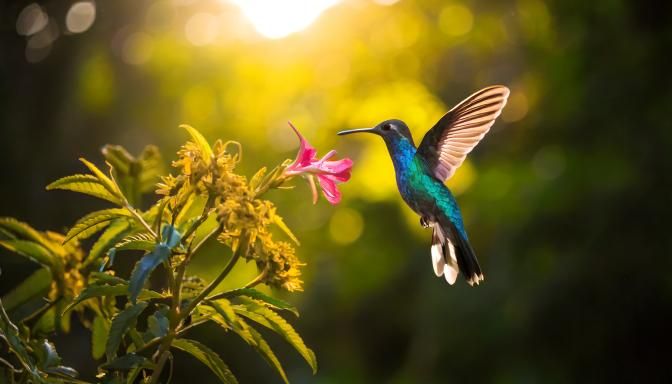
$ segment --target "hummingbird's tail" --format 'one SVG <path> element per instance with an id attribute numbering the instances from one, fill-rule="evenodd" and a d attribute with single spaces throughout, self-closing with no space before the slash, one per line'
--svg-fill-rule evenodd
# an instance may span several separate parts
<path id="1" fill-rule="evenodd" d="M 437 276 L 443 275 L 448 283 L 452 285 L 456 280 L 458 273 L 461 271 L 466 280 L 469 285 L 479 284 L 484 278 L 480 266 L 473 250 L 468 241 L 454 229 L 451 224 L 445 225 L 437 222 L 431 223 L 433 231 L 431 252 L 434 270 Z"/>

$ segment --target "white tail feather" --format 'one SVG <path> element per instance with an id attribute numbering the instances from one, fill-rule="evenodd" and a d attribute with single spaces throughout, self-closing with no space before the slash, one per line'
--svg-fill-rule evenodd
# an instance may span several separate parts
<path id="1" fill-rule="evenodd" d="M 429 224 L 433 227 L 433 238 L 431 250 L 432 263 L 436 276 L 439 277 L 443 275 L 446 281 L 452 286 L 455 282 L 459 273 L 459 271 L 455 251 L 455 247 L 445 235 L 439 224 L 434 222 Z M 447 249 L 448 254 L 445 253 Z"/>
<path id="2" fill-rule="evenodd" d="M 434 244 L 431 248 L 432 263 L 436 276 L 439 277 L 444 274 L 444 268 L 446 264 L 444 258 L 442 254 L 442 248 L 440 244 Z"/>
<path id="3" fill-rule="evenodd" d="M 451 241 L 447 239 L 447 243 L 449 256 L 448 260 L 446 260 L 444 270 L 444 276 L 447 282 L 452 286 L 455 282 L 459 273 L 459 269 L 456 257 L 455 248 Z"/>

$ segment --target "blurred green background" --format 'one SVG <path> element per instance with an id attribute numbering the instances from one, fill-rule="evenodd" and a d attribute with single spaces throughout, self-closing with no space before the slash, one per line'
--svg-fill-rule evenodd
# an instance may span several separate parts
<path id="1" fill-rule="evenodd" d="M 121 144 L 136 152 L 149 143 L 158 144 L 167 162 L 187 136 L 176 126 L 188 122 L 210 138 L 239 140 L 245 148 L 244 173 L 293 157 L 298 143 L 285 121 L 291 120 L 322 154 L 332 148 L 356 160 L 352 180 L 342 186 L 344 202 L 334 207 L 322 200 L 313 207 L 308 186 L 298 182 L 295 190 L 270 195 L 302 241 L 299 256 L 307 263 L 305 292 L 282 296 L 298 306 L 303 316 L 291 320 L 316 352 L 321 369 L 315 377 L 292 349 L 273 341 L 293 383 L 462 383 L 671 382 L 669 356 L 672 297 L 670 224 L 672 127 L 668 118 L 672 102 L 670 3 L 609 0 L 399 1 L 390 0 L 296 1 L 157 0 L 89 1 L 5 1 L 0 7 L 0 126 L 2 130 L 0 216 L 14 216 L 41 229 L 62 230 L 100 202 L 64 192 L 45 192 L 46 183 L 83 169 L 76 159 L 83 155 L 100 163 L 99 149 L 106 143 Z M 473 289 L 460 280 L 452 287 L 433 275 L 429 253 L 430 234 L 397 195 L 391 164 L 382 142 L 374 137 L 336 137 L 337 130 L 371 125 L 391 117 L 407 121 L 417 140 L 453 105 L 476 90 L 495 83 L 511 87 L 510 102 L 493 129 L 448 184 L 456 194 L 470 237 L 486 276 L 485 284 Z M 234 336 L 206 327 L 193 335 L 215 347 L 243 383 L 280 382 L 271 368 Z M 69 336 L 55 338 L 62 357 L 90 380 L 95 374 L 87 332 L 77 326 Z M 0 293 L 6 292 L 35 267 L 4 250 L 0 252 Z M 215 377 L 191 358 L 178 354 L 174 382 L 212 382 Z M 194 269 L 207 277 L 214 275 L 222 249 L 214 245 Z M 321 12 L 318 2 L 333 6 Z"/>

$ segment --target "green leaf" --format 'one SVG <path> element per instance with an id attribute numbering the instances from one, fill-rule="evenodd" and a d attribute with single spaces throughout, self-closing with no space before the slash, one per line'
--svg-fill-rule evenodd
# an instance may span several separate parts
<path id="1" fill-rule="evenodd" d="M 186 130 L 191 135 L 192 139 L 197 146 L 202 152 L 204 157 L 204 161 L 206 165 L 209 164 L 213 155 L 212 149 L 206 139 L 194 128 L 188 125 L 184 124 L 179 126 Z"/>
<path id="2" fill-rule="evenodd" d="M 253 288 L 242 288 L 229 291 L 221 295 L 222 296 L 229 298 L 240 296 L 245 296 L 254 299 L 260 300 L 264 302 L 274 308 L 279 309 L 286 310 L 291 312 L 298 317 L 299 313 L 297 309 L 292 305 L 280 299 L 275 298 L 267 295 Z"/>
<path id="3" fill-rule="evenodd" d="M 85 263 L 92 262 L 105 254 L 127 235 L 130 230 L 131 232 L 131 226 L 129 222 L 125 220 L 120 220 L 112 223 L 101 235 L 91 248 L 91 249 Z"/>
<path id="4" fill-rule="evenodd" d="M 55 346 L 46 339 L 42 339 L 31 343 L 32 348 L 33 352 L 37 358 L 40 369 L 43 369 L 60 365 L 62 361 L 56 350 Z"/>
<path id="5" fill-rule="evenodd" d="M 52 280 L 50 271 L 46 268 L 40 268 L 32 274 L 11 291 L 2 298 L 5 308 L 9 311 L 20 305 L 39 297 L 42 297 L 48 293 Z"/>
<path id="6" fill-rule="evenodd" d="M 182 235 L 177 229 L 170 225 L 165 225 L 163 228 L 161 233 L 162 243 L 166 245 L 168 248 L 172 249 L 178 245 L 181 241 Z"/>
<path id="7" fill-rule="evenodd" d="M 250 333 L 256 342 L 255 349 L 264 357 L 268 364 L 274 367 L 285 383 L 289 383 L 288 379 L 284 370 L 280 362 L 275 354 L 272 350 L 270 346 L 258 331 L 251 327 L 247 327 Z"/>
<path id="8" fill-rule="evenodd" d="M 38 263 L 49 267 L 53 266 L 53 256 L 49 251 L 39 244 L 32 241 L 24 240 L 0 240 L 0 246 L 1 246 L 11 251 L 28 258 Z"/>
<path id="9" fill-rule="evenodd" d="M 301 337 L 287 321 L 275 312 L 267 307 L 261 302 L 253 300 L 249 300 L 245 307 L 234 306 L 234 309 L 237 313 L 270 329 L 282 336 L 287 342 L 293 346 L 311 367 L 315 374 L 317 371 L 317 361 L 314 352 L 309 348 L 305 344 Z"/>
<path id="10" fill-rule="evenodd" d="M 108 339 L 107 340 L 105 349 L 108 360 L 113 359 L 116 355 L 117 350 L 122 340 L 124 335 L 129 329 L 135 325 L 137 318 L 143 310 L 147 307 L 148 303 L 146 302 L 141 302 L 131 305 L 113 317 L 110 327 Z"/>
<path id="11" fill-rule="evenodd" d="M 147 321 L 148 325 L 148 329 L 154 337 L 161 337 L 165 336 L 168 332 L 169 328 L 169 320 L 166 316 L 165 313 L 160 310 L 155 312 L 155 313 L 148 317 Z"/>
<path id="12" fill-rule="evenodd" d="M 127 284 L 128 282 L 122 278 L 111 274 L 110 273 L 93 271 L 89 275 L 89 285 L 108 285 Z"/>
<path id="13" fill-rule="evenodd" d="M 121 194 L 117 185 L 97 167 L 94 164 L 83 158 L 78 159 L 85 165 L 108 191 L 114 196 L 121 198 Z"/>
<path id="14" fill-rule="evenodd" d="M 286 225 L 281 216 L 277 215 L 274 215 L 273 218 L 274 223 L 294 242 L 298 245 L 300 245 L 300 243 L 298 239 L 293 233 L 287 225 Z"/>
<path id="15" fill-rule="evenodd" d="M 203 314 L 227 330 L 231 329 L 243 339 L 247 343 L 256 349 L 265 359 L 269 364 L 277 370 L 283 381 L 288 382 L 285 372 L 276 356 L 268 344 L 263 338 L 260 333 L 248 325 L 240 318 L 236 315 L 228 300 L 219 300 L 216 302 L 208 302 L 207 305 L 213 308 L 218 313 L 212 314 L 205 310 Z"/>
<path id="16" fill-rule="evenodd" d="M 92 175 L 84 174 L 78 174 L 64 177 L 53 182 L 46 187 L 47 190 L 67 190 L 84 194 L 103 199 L 118 205 L 122 204 L 121 199 L 108 190 L 98 178 Z"/>
<path id="17" fill-rule="evenodd" d="M 263 167 L 257 171 L 251 179 L 249 183 L 251 189 L 254 191 L 260 184 L 267 172 L 267 167 Z"/>
<path id="18" fill-rule="evenodd" d="M 186 339 L 177 339 L 173 341 L 172 346 L 190 354 L 207 366 L 212 370 L 222 383 L 237 383 L 238 381 L 228 367 L 215 352 L 204 345 L 194 340 Z"/>
<path id="19" fill-rule="evenodd" d="M 130 370 L 137 367 L 149 368 L 153 368 L 154 364 L 150 360 L 143 356 L 138 355 L 134 353 L 130 353 L 122 356 L 100 366 L 101 369 L 109 371 L 125 371 Z"/>
<path id="20" fill-rule="evenodd" d="M 141 233 L 137 234 L 131 235 L 122 240 L 116 244 L 114 248 L 118 251 L 127 250 L 136 250 L 149 251 L 153 250 L 156 245 L 156 241 L 152 235 L 148 233 Z"/>
<path id="21" fill-rule="evenodd" d="M 48 382 L 53 383 L 67 383 L 84 384 L 88 383 L 80 380 L 73 379 L 78 376 L 78 372 L 74 369 L 70 367 L 59 365 L 59 366 L 47 368 L 43 371 L 52 375 L 61 376 L 57 379 L 52 379 L 51 376 Z"/>
<path id="22" fill-rule="evenodd" d="M 29 240 L 38 243 L 48 250 L 53 254 L 62 254 L 62 250 L 40 233 L 29 225 L 10 217 L 2 217 L 0 220 L 0 228 L 3 232 L 12 234 L 14 238 L 21 240 Z"/>
<path id="23" fill-rule="evenodd" d="M 106 342 L 109 332 L 110 327 L 110 323 L 106 319 L 101 316 L 96 315 L 94 319 L 92 327 L 92 357 L 97 360 L 101 358 L 105 354 Z"/>
<path id="24" fill-rule="evenodd" d="M 128 295 L 129 285 L 124 283 L 125 284 L 107 285 L 89 285 L 65 308 L 64 313 L 70 310 L 75 306 L 84 300 L 96 297 L 117 296 L 123 296 Z M 138 295 L 140 299 L 144 300 L 162 298 L 164 297 L 160 293 L 146 289 L 142 289 Z"/>
<path id="25" fill-rule="evenodd" d="M 93 212 L 83 217 L 70 229 L 66 235 L 65 243 L 73 239 L 85 239 L 96 233 L 111 223 L 109 221 L 124 217 L 132 217 L 128 210 L 119 208 L 112 208 Z"/>
<path id="26" fill-rule="evenodd" d="M 151 192 L 155 189 L 156 183 L 160 180 L 160 176 L 165 173 L 165 169 L 161 154 L 157 146 L 147 145 L 139 157 L 139 162 L 141 166 L 141 171 L 139 179 L 140 187 L 141 192 L 146 193 Z"/>
<path id="27" fill-rule="evenodd" d="M 42 243 L 46 241 L 42 235 L 36 230 L 26 223 L 22 222 L 10 217 L 0 217 L 0 228 L 1 228 L 12 234 L 14 238 L 21 238 L 27 240 L 31 240 L 35 242 Z"/>
<path id="28" fill-rule="evenodd" d="M 170 248 L 164 244 L 160 244 L 155 247 L 153 251 L 143 256 L 136 264 L 132 272 L 128 289 L 129 298 L 132 302 L 136 301 L 137 297 L 149 276 L 154 269 L 164 261 L 166 261 L 170 255 Z"/>
<path id="29" fill-rule="evenodd" d="M 106 160 L 113 168 L 116 172 L 125 175 L 130 173 L 129 169 L 131 164 L 135 159 L 123 146 L 117 145 L 106 144 L 101 150 L 102 153 Z"/>
<path id="30" fill-rule="evenodd" d="M 19 334 L 18 328 L 12 323 L 0 301 L 0 339 L 4 339 L 7 344 L 8 348 L 18 359 L 21 364 L 36 383 L 43 383 L 44 381 L 37 371 L 37 367 L 35 367 L 33 362 L 28 353 L 27 347 L 24 343 Z"/>

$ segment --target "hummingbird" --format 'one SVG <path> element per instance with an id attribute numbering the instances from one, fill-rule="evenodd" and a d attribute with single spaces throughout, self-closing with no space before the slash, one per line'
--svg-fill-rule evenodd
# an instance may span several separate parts
<path id="1" fill-rule="evenodd" d="M 494 85 L 483 89 L 469 96 L 446 113 L 425 135 L 417 149 L 408 127 L 403 121 L 396 119 L 385 120 L 374 127 L 340 131 L 337 135 L 345 135 L 355 133 L 371 133 L 382 137 L 386 145 L 394 167 L 397 186 L 402 198 L 409 207 L 420 216 L 420 223 L 424 228 L 433 228 L 431 251 L 432 264 L 437 277 L 443 276 L 450 285 L 454 284 L 460 271 L 470 286 L 479 284 L 484 278 L 480 265 L 470 244 L 459 207 L 452 193 L 444 183 L 451 177 L 473 149 L 487 133 L 504 107 L 510 92 L 506 86 Z"/>

